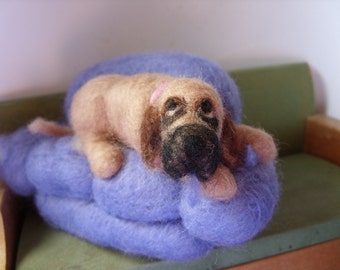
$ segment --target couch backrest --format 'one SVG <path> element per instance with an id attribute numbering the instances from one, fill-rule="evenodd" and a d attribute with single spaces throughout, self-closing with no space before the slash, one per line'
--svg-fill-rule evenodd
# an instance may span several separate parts
<path id="1" fill-rule="evenodd" d="M 33 119 L 37 117 L 44 117 L 48 119 L 55 120 L 62 120 L 64 117 L 63 112 L 63 108 L 64 92 L 59 94 L 54 94 L 43 96 L 26 98 L 9 101 L 0 102 L 0 134 L 4 133 L 8 133 L 13 131 L 22 126 L 27 124 Z"/>
<path id="2" fill-rule="evenodd" d="M 239 87 L 243 104 L 243 122 L 257 127 L 261 127 L 273 135 L 278 140 L 281 155 L 289 154 L 303 151 L 304 131 L 305 121 L 306 117 L 314 113 L 315 108 L 314 103 L 312 82 L 309 68 L 307 64 L 303 63 L 296 64 L 261 68 L 237 70 L 229 72 Z M 62 114 L 64 94 L 56 94 L 47 96 L 22 99 L 0 103 L 0 133 L 10 132 L 27 123 L 32 119 L 38 116 L 45 117 L 49 119 L 63 119 L 63 112 Z"/>
<path id="3" fill-rule="evenodd" d="M 292 154 L 303 151 L 305 122 L 307 116 L 315 113 L 314 94 L 312 81 L 309 66 L 305 63 L 294 64 L 239 70 L 229 72 L 234 79 L 240 90 L 243 107 L 243 123 L 262 128 L 274 136 L 278 143 L 280 155 Z"/>

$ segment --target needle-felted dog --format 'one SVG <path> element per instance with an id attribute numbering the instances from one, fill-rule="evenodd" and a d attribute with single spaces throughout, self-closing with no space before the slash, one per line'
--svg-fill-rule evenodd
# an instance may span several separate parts
<path id="1" fill-rule="evenodd" d="M 130 76 L 118 75 L 103 75 L 95 78 L 86 83 L 74 96 L 71 106 L 70 116 L 71 126 L 81 150 L 86 155 L 92 171 L 97 177 L 106 178 L 110 177 L 119 171 L 124 162 L 123 145 L 133 148 L 141 155 L 146 165 L 150 168 L 163 170 L 174 179 L 179 179 L 193 173 L 201 182 L 201 186 L 205 194 L 215 199 L 224 200 L 232 198 L 238 189 L 231 171 L 243 164 L 243 155 L 247 144 L 251 144 L 257 154 L 262 161 L 274 159 L 276 155 L 276 149 L 272 137 L 260 130 L 242 125 L 234 125 L 229 115 L 224 109 L 218 93 L 212 86 L 198 79 L 188 78 L 177 78 L 166 75 L 149 73 L 143 73 Z M 30 125 L 31 131 L 57 134 L 61 131 L 50 123 L 39 120 Z"/>
<path id="2" fill-rule="evenodd" d="M 232 247 L 250 240 L 263 230 L 272 217 L 280 195 L 280 187 L 274 161 L 276 150 L 272 138 L 263 131 L 241 124 L 242 109 L 239 91 L 232 78 L 218 65 L 196 56 L 180 53 L 148 53 L 109 59 L 88 68 L 78 76 L 67 91 L 64 104 L 65 126 L 39 118 L 11 134 L 0 136 L 0 174 L 10 189 L 17 194 L 33 198 L 38 212 L 51 226 L 101 246 L 120 250 L 126 253 L 173 261 L 186 261 L 204 256 L 215 247 Z M 104 181 L 105 175 L 98 177 L 97 166 L 108 175 L 118 172 Z M 104 157 L 111 157 L 108 163 Z M 173 181 L 170 176 L 181 181 Z"/>

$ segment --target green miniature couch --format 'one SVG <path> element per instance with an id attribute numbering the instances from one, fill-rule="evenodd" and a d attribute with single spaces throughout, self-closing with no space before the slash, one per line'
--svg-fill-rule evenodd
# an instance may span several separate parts
<path id="1" fill-rule="evenodd" d="M 315 260 L 314 254 L 321 254 L 319 250 L 326 250 L 324 257 L 318 257 L 322 262 L 322 266 L 331 265 L 334 269 L 340 265 L 340 188 L 340 122 L 324 115 L 315 114 L 314 93 L 309 66 L 305 63 L 294 64 L 238 70 L 229 72 L 239 87 L 243 104 L 243 123 L 263 128 L 273 135 L 278 144 L 280 156 L 277 164 L 282 188 L 281 200 L 271 223 L 256 239 L 233 249 L 218 248 L 204 258 L 186 263 L 173 263 L 158 261 L 151 261 L 145 258 L 126 255 L 114 250 L 110 250 L 99 247 L 52 228 L 45 224 L 35 212 L 31 202 L 16 197 L 1 183 L 0 188 L 0 269 L 86 269 L 217 269 L 233 267 L 231 269 L 267 269 L 261 263 L 267 258 L 274 259 L 265 264 L 271 263 L 278 269 L 284 269 L 296 263 L 294 256 L 304 257 L 299 263 L 304 263 L 306 270 Z M 50 119 L 61 119 L 64 93 L 0 103 L 0 133 L 10 132 L 27 123 L 36 116 L 44 116 Z M 285 263 L 278 263 L 283 256 Z"/>

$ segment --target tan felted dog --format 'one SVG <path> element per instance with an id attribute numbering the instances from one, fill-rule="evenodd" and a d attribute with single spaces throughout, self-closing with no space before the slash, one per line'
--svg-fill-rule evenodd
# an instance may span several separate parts
<path id="1" fill-rule="evenodd" d="M 71 127 L 74 133 L 78 145 L 87 158 L 93 173 L 102 178 L 109 178 L 119 171 L 124 162 L 124 155 L 121 146 L 127 146 L 136 150 L 141 156 L 146 165 L 151 169 L 162 170 L 175 179 L 185 178 L 186 175 L 193 174 L 200 180 L 203 192 L 209 196 L 219 200 L 226 200 L 232 198 L 238 189 L 232 172 L 244 162 L 244 153 L 246 145 L 251 145 L 262 162 L 275 159 L 277 152 L 275 145 L 271 136 L 261 130 L 243 125 L 234 125 L 229 115 L 224 109 L 218 92 L 208 84 L 200 80 L 191 78 L 177 78 L 160 74 L 138 74 L 133 76 L 113 75 L 105 75 L 97 77 L 87 82 L 73 97 L 70 114 Z M 51 135 L 60 135 L 69 133 L 69 129 L 60 127 L 55 124 L 38 118 L 29 127 L 32 132 L 40 132 Z"/>

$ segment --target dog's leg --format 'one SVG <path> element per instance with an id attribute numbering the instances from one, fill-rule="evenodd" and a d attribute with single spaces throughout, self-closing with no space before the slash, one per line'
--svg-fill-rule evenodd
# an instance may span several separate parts
<path id="1" fill-rule="evenodd" d="M 124 154 L 119 143 L 115 140 L 109 139 L 94 135 L 92 136 L 88 135 L 86 138 L 82 138 L 80 142 L 83 151 L 87 158 L 90 165 L 92 171 L 97 177 L 104 178 L 109 178 L 114 175 L 119 171 L 123 164 L 124 160 Z"/>
<path id="2" fill-rule="evenodd" d="M 213 176 L 206 181 L 201 183 L 201 187 L 204 194 L 209 197 L 217 200 L 226 201 L 232 199 L 235 195 L 237 191 L 237 185 L 234 177 L 230 170 L 226 167 L 220 163 L 218 167 Z"/>
<path id="3" fill-rule="evenodd" d="M 237 125 L 236 130 L 237 136 L 241 137 L 247 144 L 251 145 L 254 150 L 257 154 L 261 162 L 273 161 L 277 158 L 278 152 L 274 141 L 271 135 L 260 129 L 252 127 L 245 125 Z"/>
<path id="4" fill-rule="evenodd" d="M 76 150 L 80 150 L 87 157 L 91 170 L 95 176 L 102 178 L 109 178 L 118 172 L 122 165 L 124 160 L 124 155 L 118 141 L 115 136 L 114 131 L 111 126 L 109 117 L 107 113 L 107 107 L 104 94 L 106 89 L 108 86 L 100 81 L 94 81 L 80 90 L 74 97 L 71 109 L 71 122 L 75 137 L 74 146 Z"/>

